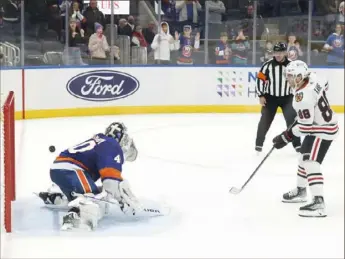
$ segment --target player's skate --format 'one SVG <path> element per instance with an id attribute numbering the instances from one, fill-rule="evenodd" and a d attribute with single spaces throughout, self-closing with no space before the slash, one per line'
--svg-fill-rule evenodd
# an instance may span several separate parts
<path id="1" fill-rule="evenodd" d="M 63 221 L 61 229 L 62 230 L 66 231 L 67 230 L 71 230 L 75 228 L 79 228 L 80 224 L 80 210 L 77 208 L 72 208 L 68 213 L 68 214 L 63 217 Z"/>
<path id="2" fill-rule="evenodd" d="M 283 197 L 282 202 L 289 203 L 299 203 L 306 202 L 307 200 L 307 195 L 306 188 L 304 187 L 298 187 L 294 189 L 284 194 L 283 193 Z"/>
<path id="3" fill-rule="evenodd" d="M 262 146 L 257 146 L 255 147 L 256 155 L 260 155 L 262 152 Z"/>
<path id="4" fill-rule="evenodd" d="M 51 204 L 57 205 L 61 204 L 63 199 L 63 194 L 59 193 L 58 193 L 40 192 L 38 195 L 43 201 L 46 204 L 53 205 Z"/>
<path id="5" fill-rule="evenodd" d="M 313 196 L 313 200 L 311 203 L 304 206 L 300 207 L 299 212 L 299 216 L 304 217 L 326 217 L 327 215 L 325 211 L 325 207 L 324 200 L 322 196 L 315 196 L 314 198 Z"/>

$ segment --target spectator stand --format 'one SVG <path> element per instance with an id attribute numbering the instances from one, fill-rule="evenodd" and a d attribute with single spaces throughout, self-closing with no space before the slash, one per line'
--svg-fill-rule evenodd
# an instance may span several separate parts
<path id="1" fill-rule="evenodd" d="M 344 2 L 336 1 L 331 5 L 324 4 L 332 1 L 318 0 L 317 6 L 314 1 L 296 0 L 270 1 L 266 0 L 221 0 L 213 1 L 203 0 L 188 2 L 193 5 L 193 12 L 186 11 L 183 1 L 159 0 L 131 2 L 131 8 L 137 13 L 130 13 L 135 16 L 99 14 L 100 20 L 88 18 L 85 12 L 90 6 L 79 0 L 81 8 L 80 12 L 86 20 L 81 19 L 78 26 L 86 32 L 85 41 L 74 46 L 69 46 L 69 37 L 70 29 L 68 25 L 72 12 L 70 8 L 62 9 L 60 6 L 63 1 L 16 1 L 2 0 L 0 4 L 0 45 L 4 54 L 2 61 L 2 66 L 73 65 L 81 65 L 94 64 L 88 44 L 88 40 L 91 32 L 87 32 L 87 28 L 94 28 L 94 21 L 101 22 L 103 26 L 103 34 L 109 46 L 104 59 L 97 60 L 98 64 L 104 64 L 143 65 L 152 63 L 152 51 L 150 45 L 154 36 L 158 32 L 157 21 L 168 21 L 170 28 L 170 32 L 173 37 L 175 32 L 183 33 L 184 25 L 191 25 L 193 38 L 200 33 L 200 45 L 198 49 L 193 49 L 193 65 L 205 65 L 219 64 L 216 53 L 221 41 L 221 35 L 227 34 L 227 50 L 232 51 L 228 61 L 222 65 L 231 65 L 241 63 L 241 65 L 259 65 L 266 50 L 266 42 L 287 41 L 290 33 L 294 33 L 304 55 L 299 57 L 312 65 L 326 65 L 327 52 L 324 47 L 327 37 L 333 33 L 336 23 L 344 18 Z M 144 46 L 134 46 L 132 40 L 133 29 L 136 24 L 143 26 L 143 33 L 148 44 Z M 171 51 L 171 64 L 175 64 L 178 57 L 181 53 L 182 49 Z M 244 38 L 238 38 L 239 32 L 243 32 Z M 9 1 L 18 5 L 8 5 Z M 155 28 L 151 29 L 152 22 Z M 159 7 L 161 11 L 154 10 Z M 236 63 L 233 57 L 237 57 Z"/>

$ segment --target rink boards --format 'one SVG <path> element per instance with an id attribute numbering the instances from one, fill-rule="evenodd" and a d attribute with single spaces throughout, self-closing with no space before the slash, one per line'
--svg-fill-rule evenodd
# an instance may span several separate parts
<path id="1" fill-rule="evenodd" d="M 16 95 L 16 119 L 36 118 L 122 114 L 169 113 L 244 113 L 261 111 L 258 105 L 258 98 L 255 90 L 258 67 L 175 67 L 91 67 L 82 67 L 58 68 L 54 67 L 7 70 L 1 70 L 0 84 L 2 92 L 14 91 Z M 328 98 L 335 112 L 344 112 L 344 68 L 312 68 L 313 71 L 329 80 L 329 89 Z"/>

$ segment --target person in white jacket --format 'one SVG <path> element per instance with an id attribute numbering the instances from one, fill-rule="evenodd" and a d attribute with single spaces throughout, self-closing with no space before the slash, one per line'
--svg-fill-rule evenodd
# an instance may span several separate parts
<path id="1" fill-rule="evenodd" d="M 179 38 L 180 36 L 178 32 L 175 32 L 174 38 L 170 33 L 169 26 L 167 22 L 162 22 L 161 25 L 161 31 L 157 34 L 155 36 L 151 45 L 151 47 L 154 51 L 154 58 L 156 65 L 157 63 L 164 64 L 169 64 L 170 62 L 170 51 L 177 50 L 180 48 Z"/>

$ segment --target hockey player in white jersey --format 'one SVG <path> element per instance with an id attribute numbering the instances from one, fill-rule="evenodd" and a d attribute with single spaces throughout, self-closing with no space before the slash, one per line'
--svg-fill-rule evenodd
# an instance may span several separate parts
<path id="1" fill-rule="evenodd" d="M 300 203 L 307 201 L 307 185 L 309 185 L 309 189 L 312 195 L 312 202 L 299 208 L 299 215 L 305 217 L 326 217 L 323 188 L 324 179 L 320 167 L 333 140 L 337 137 L 339 128 L 336 116 L 332 110 L 326 96 L 328 88 L 328 82 L 324 81 L 315 74 L 309 72 L 307 64 L 302 61 L 297 60 L 290 63 L 286 68 L 286 79 L 294 91 L 293 107 L 297 113 L 297 118 L 293 126 L 273 139 L 274 147 L 278 149 L 282 148 L 292 141 L 292 136 L 303 136 L 305 137 L 301 147 L 301 155 L 297 171 L 297 187 L 283 195 L 283 202 Z"/>

